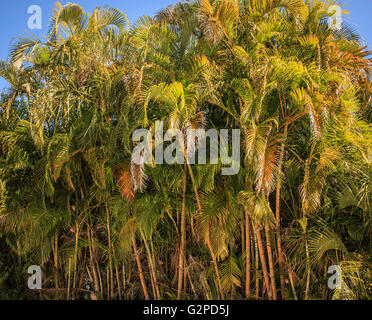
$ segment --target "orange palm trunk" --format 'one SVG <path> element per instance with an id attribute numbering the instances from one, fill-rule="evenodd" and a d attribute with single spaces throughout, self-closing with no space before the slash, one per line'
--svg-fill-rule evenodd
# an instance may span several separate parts
<path id="1" fill-rule="evenodd" d="M 276 220 L 277 242 L 278 253 L 280 273 L 281 295 L 282 299 L 285 300 L 285 284 L 284 271 L 285 273 L 284 259 L 282 249 L 281 237 L 280 224 L 280 206 L 281 184 L 281 179 L 278 179 L 276 190 Z M 282 171 L 285 147 L 284 143 L 281 146 L 279 161 L 279 165 L 278 169 L 280 174 Z M 286 124 L 284 132 L 284 139 L 287 140 L 288 128 L 288 124 Z"/>
<path id="2" fill-rule="evenodd" d="M 275 281 L 275 275 L 274 270 L 273 257 L 271 245 L 269 228 L 267 227 L 265 227 L 266 242 L 267 248 L 268 258 L 270 274 L 271 282 L 271 287 L 273 295 L 273 300 L 277 300 L 277 295 Z"/>
<path id="3" fill-rule="evenodd" d="M 245 240 L 246 260 L 246 283 L 245 290 L 246 298 L 249 299 L 250 295 L 250 285 L 251 281 L 250 276 L 251 263 L 250 258 L 251 260 L 250 251 L 250 233 L 249 216 L 247 210 L 245 212 Z"/>
<path id="4" fill-rule="evenodd" d="M 180 245 L 179 262 L 178 271 L 178 278 L 177 299 L 179 300 L 181 299 L 182 285 L 183 281 L 184 269 L 184 258 L 185 238 L 185 234 L 186 230 L 185 229 L 186 201 L 187 178 L 187 168 L 186 161 L 184 165 L 183 180 L 183 195 L 182 202 L 181 223 L 180 230 L 181 234 Z"/>
<path id="5" fill-rule="evenodd" d="M 270 284 L 268 271 L 266 262 L 263 244 L 261 234 L 259 227 L 256 227 L 255 231 L 257 239 L 258 246 L 261 263 L 264 277 L 264 282 L 266 287 L 269 300 L 273 299 L 272 298 L 271 288 Z"/>
<path id="6" fill-rule="evenodd" d="M 146 300 L 150 300 L 146 285 L 144 278 L 143 271 L 140 259 L 139 258 L 137 247 L 135 239 L 134 234 L 131 235 L 132 244 L 136 261 L 137 262 L 137 266 L 139 273 L 140 280 L 144 295 Z"/>

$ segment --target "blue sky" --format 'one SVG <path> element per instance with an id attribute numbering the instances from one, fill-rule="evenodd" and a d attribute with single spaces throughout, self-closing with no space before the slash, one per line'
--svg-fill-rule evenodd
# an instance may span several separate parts
<path id="1" fill-rule="evenodd" d="M 0 0 L 0 11 L 1 15 L 0 24 L 0 60 L 7 60 L 10 46 L 15 41 L 15 37 L 20 35 L 28 31 L 32 31 L 36 36 L 40 37 L 48 32 L 49 17 L 55 4 L 56 0 Z M 63 4 L 70 2 L 74 2 L 80 4 L 86 11 L 91 12 L 95 7 L 107 5 L 121 9 L 128 17 L 132 23 L 139 17 L 143 15 L 152 15 L 160 10 L 177 1 L 173 0 L 71 0 L 69 1 L 59 1 Z M 372 49 L 372 0 L 344 0 L 348 5 L 347 9 L 351 14 L 342 18 L 359 31 L 366 43 Z M 30 15 L 26 12 L 31 5 L 39 5 L 42 10 L 42 30 L 29 30 L 27 24 Z M 0 91 L 7 85 L 6 81 L 0 78 Z"/>

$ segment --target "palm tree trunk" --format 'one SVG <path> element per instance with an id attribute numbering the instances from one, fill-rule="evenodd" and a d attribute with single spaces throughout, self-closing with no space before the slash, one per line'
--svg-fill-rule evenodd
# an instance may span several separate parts
<path id="1" fill-rule="evenodd" d="M 281 188 L 281 179 L 279 178 L 277 183 L 276 192 L 276 223 L 277 243 L 278 253 L 280 273 L 281 295 L 282 299 L 285 300 L 285 286 L 284 269 L 284 265 L 282 247 L 281 241 L 280 218 L 280 210 Z M 284 157 L 285 147 L 284 142 L 281 147 L 279 162 L 278 172 L 281 173 L 282 171 L 283 161 Z M 287 138 L 288 128 L 288 124 L 286 124 L 284 132 L 284 140 L 288 139 Z"/>
<path id="2" fill-rule="evenodd" d="M 183 281 L 184 267 L 184 257 L 185 237 L 186 227 L 185 225 L 186 205 L 186 201 L 187 179 L 187 167 L 186 160 L 184 164 L 183 181 L 183 188 L 182 203 L 181 220 L 180 231 L 181 235 L 180 240 L 180 248 L 179 259 L 178 274 L 179 272 L 178 278 L 177 299 L 180 300 L 181 298 L 182 285 Z"/>
<path id="3" fill-rule="evenodd" d="M 309 249 L 307 240 L 305 240 L 306 254 L 306 258 L 307 272 L 307 276 L 305 292 L 305 300 L 308 300 L 309 295 L 310 283 L 310 271 L 311 273 L 310 266 L 310 260 Z"/>
<path id="4" fill-rule="evenodd" d="M 116 260 L 115 250 L 113 250 L 114 268 L 115 266 L 116 279 L 118 291 L 119 298 L 121 301 L 121 290 L 119 274 L 118 268 Z"/>
<path id="5" fill-rule="evenodd" d="M 103 296 L 104 289 L 103 284 L 101 273 L 101 272 L 98 261 L 94 262 L 96 263 L 98 276 L 99 280 L 100 290 L 101 295 Z"/>
<path id="6" fill-rule="evenodd" d="M 94 288 L 95 293 L 99 292 L 99 286 L 98 282 L 97 273 L 93 262 L 91 260 L 90 265 L 92 272 L 93 278 L 94 284 L 93 282 Z"/>
<path id="7" fill-rule="evenodd" d="M 58 235 L 56 235 L 54 239 L 54 259 L 55 277 L 55 288 L 58 289 L 59 289 L 58 269 Z"/>
<path id="8" fill-rule="evenodd" d="M 125 268 L 124 263 L 123 263 L 122 267 L 122 271 L 123 287 L 123 294 L 124 294 L 126 287 L 126 283 Z M 125 300 L 125 297 L 124 298 Z"/>
<path id="9" fill-rule="evenodd" d="M 153 242 L 151 239 L 149 249 L 152 260 L 153 271 L 155 280 L 155 286 L 157 295 L 157 299 L 161 300 L 161 297 L 158 284 L 155 270 L 157 269 L 157 266 L 155 262 L 155 252 L 153 244 Z"/>
<path id="10" fill-rule="evenodd" d="M 140 228 L 140 233 L 145 246 L 145 249 L 147 254 L 150 271 L 150 275 L 152 284 L 153 292 L 154 299 L 160 299 L 160 293 L 158 287 L 156 278 L 156 274 L 154 266 L 154 262 L 146 239 L 144 234 L 142 230 Z"/>
<path id="11" fill-rule="evenodd" d="M 106 271 L 106 279 L 107 289 L 106 287 L 107 291 L 107 299 L 110 299 L 110 271 L 108 268 Z"/>
<path id="12" fill-rule="evenodd" d="M 254 237 L 255 243 L 255 268 L 256 272 L 255 277 L 255 291 L 256 299 L 258 299 L 259 295 L 259 274 L 258 269 L 259 271 L 259 257 L 257 241 L 257 237 L 256 236 Z"/>
<path id="13" fill-rule="evenodd" d="M 219 274 L 218 266 L 216 257 L 213 250 L 210 239 L 209 222 L 207 227 L 206 234 L 206 239 L 205 241 L 208 248 L 209 249 L 212 260 L 217 279 L 217 283 L 220 297 L 220 299 L 224 300 L 224 295 L 222 290 L 222 286 Z"/>
<path id="14" fill-rule="evenodd" d="M 137 266 L 139 273 L 140 280 L 144 295 L 146 300 L 150 300 L 149 296 L 144 278 L 143 271 L 140 259 L 138 253 L 137 246 L 135 240 L 134 234 L 132 232 L 131 237 L 131 239 L 135 257 L 137 264 Z"/>
<path id="15" fill-rule="evenodd" d="M 113 276 L 112 259 L 111 241 L 111 237 L 110 222 L 108 205 L 107 204 L 105 205 L 106 209 L 107 228 L 108 237 L 109 255 L 109 260 L 110 278 L 110 285 L 111 289 L 110 293 L 112 299 L 113 296 L 113 292 L 114 286 Z"/>
<path id="16" fill-rule="evenodd" d="M 270 274 L 271 282 L 271 287 L 273 295 L 273 300 L 277 300 L 277 296 L 275 280 L 274 266 L 273 261 L 273 257 L 271 245 L 269 229 L 266 225 L 265 227 L 266 242 L 267 248 L 268 258 Z"/>
<path id="17" fill-rule="evenodd" d="M 185 267 L 187 265 L 186 256 L 185 254 L 184 258 L 184 268 L 183 283 L 183 290 L 186 294 L 187 290 L 187 267 Z"/>
<path id="18" fill-rule="evenodd" d="M 6 110 L 6 119 L 8 120 L 9 118 L 11 106 L 17 95 L 17 94 L 16 90 L 14 93 L 13 91 L 12 97 L 8 100 Z"/>
<path id="19" fill-rule="evenodd" d="M 79 231 L 79 227 L 78 223 L 76 223 L 75 232 L 75 244 L 74 261 L 74 268 L 73 283 L 73 287 L 75 290 L 76 286 L 76 282 L 77 266 L 77 264 L 78 249 Z"/>
<path id="20" fill-rule="evenodd" d="M 245 292 L 246 298 L 249 299 L 250 297 L 250 284 L 251 280 L 250 275 L 251 264 L 250 249 L 250 230 L 249 219 L 249 215 L 247 210 L 245 210 L 245 242 L 246 262 L 246 275 Z"/>
<path id="21" fill-rule="evenodd" d="M 116 279 L 117 283 L 119 298 L 120 301 L 121 299 L 121 289 L 120 280 L 118 268 L 116 264 L 115 265 Z"/>
<path id="22" fill-rule="evenodd" d="M 88 226 L 87 230 L 89 247 L 90 256 L 89 261 L 90 266 L 92 271 L 94 283 L 94 289 L 95 293 L 99 292 L 99 285 L 98 281 L 97 274 L 94 261 L 94 249 L 92 240 L 91 231 L 90 227 Z"/>
<path id="23" fill-rule="evenodd" d="M 256 227 L 255 230 L 258 245 L 259 253 L 260 258 L 263 272 L 265 285 L 267 290 L 269 300 L 271 300 L 272 296 L 271 292 L 271 288 L 269 278 L 267 267 L 264 250 L 261 234 L 259 227 Z"/>
<path id="24" fill-rule="evenodd" d="M 292 290 L 295 300 L 298 300 L 294 284 L 294 282 L 292 274 L 292 270 L 289 270 L 288 273 L 289 278 L 291 285 Z"/>
<path id="25" fill-rule="evenodd" d="M 71 258 L 69 258 L 68 261 L 68 278 L 67 293 L 67 300 L 71 299 L 70 298 L 70 286 L 71 270 Z"/>

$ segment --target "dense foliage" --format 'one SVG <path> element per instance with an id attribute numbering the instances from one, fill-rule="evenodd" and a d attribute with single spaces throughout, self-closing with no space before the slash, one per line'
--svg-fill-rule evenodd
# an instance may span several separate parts
<path id="1" fill-rule="evenodd" d="M 334 29 L 329 22 L 336 0 L 198 0 L 179 3 L 160 11 L 155 17 L 142 17 L 132 26 L 120 10 L 104 6 L 87 15 L 78 4 L 57 5 L 51 19 L 51 25 L 45 42 L 33 36 L 20 38 L 11 50 L 9 62 L 1 62 L 0 75 L 9 82 L 10 87 L 0 98 L 0 298 L 89 299 L 365 299 L 372 297 L 371 118 L 371 63 L 358 35 L 346 25 Z M 194 165 L 136 165 L 132 158 L 132 132 L 139 128 L 153 129 L 156 120 L 163 120 L 167 128 L 180 129 L 187 135 L 191 128 L 241 129 L 241 169 L 236 176 L 221 176 L 222 164 Z M 41 265 L 43 272 L 43 290 L 32 291 L 27 288 L 27 270 L 30 265 Z M 327 286 L 328 268 L 334 264 L 342 267 L 342 289 L 330 290 Z"/>

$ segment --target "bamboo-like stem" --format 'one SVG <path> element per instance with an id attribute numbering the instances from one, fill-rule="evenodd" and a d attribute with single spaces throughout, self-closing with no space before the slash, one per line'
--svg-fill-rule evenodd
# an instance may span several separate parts
<path id="1" fill-rule="evenodd" d="M 255 278 L 255 291 L 256 299 L 258 299 L 259 295 L 259 259 L 258 246 L 257 242 L 257 238 L 256 233 L 254 237 L 255 243 L 255 271 L 256 269 Z"/>
<path id="2" fill-rule="evenodd" d="M 108 268 L 106 271 L 106 277 L 107 289 L 106 287 L 107 293 L 107 298 L 110 299 L 110 271 Z"/>
<path id="3" fill-rule="evenodd" d="M 116 264 L 115 263 L 115 268 L 116 278 L 117 286 L 118 290 L 119 300 L 121 300 L 121 290 L 120 281 L 118 268 Z"/>
<path id="4" fill-rule="evenodd" d="M 17 95 L 17 91 L 14 91 L 10 99 L 8 100 L 6 110 L 6 119 L 9 120 L 10 110 L 11 110 L 11 106 Z"/>
<path id="5" fill-rule="evenodd" d="M 119 273 L 117 264 L 116 261 L 115 252 L 114 250 L 114 255 L 115 269 L 116 279 L 118 292 L 119 298 L 120 301 L 121 299 L 121 289 Z"/>
<path id="6" fill-rule="evenodd" d="M 54 259 L 55 277 L 55 288 L 58 289 L 59 289 L 59 285 L 58 268 L 58 235 L 55 235 L 54 240 Z"/>
<path id="7" fill-rule="evenodd" d="M 122 266 L 122 270 L 123 286 L 123 294 L 124 294 L 126 287 L 126 280 L 125 269 L 124 262 Z"/>
<path id="8" fill-rule="evenodd" d="M 149 250 L 152 262 L 153 273 L 154 275 L 155 283 L 155 287 L 157 295 L 157 299 L 160 300 L 161 298 L 159 287 L 157 280 L 156 273 L 156 268 L 155 257 L 154 252 L 153 243 L 154 242 L 150 241 L 150 250 Z"/>
<path id="9" fill-rule="evenodd" d="M 245 210 L 245 242 L 246 262 L 246 275 L 245 292 L 246 298 L 249 299 L 250 297 L 250 285 L 251 281 L 250 274 L 251 265 L 250 246 L 250 230 L 249 219 L 249 215 L 247 210 Z"/>
<path id="10" fill-rule="evenodd" d="M 114 285 L 113 276 L 112 257 L 111 235 L 110 220 L 109 213 L 109 209 L 107 204 L 105 205 L 106 209 L 107 228 L 108 239 L 109 261 L 110 279 L 110 285 L 111 289 L 110 293 L 109 298 L 112 298 L 113 296 Z"/>
<path id="11" fill-rule="evenodd" d="M 292 274 L 290 271 L 288 274 L 291 285 L 292 290 L 295 300 L 298 300 L 296 292 L 294 285 L 293 276 L 292 278 Z"/>
<path id="12" fill-rule="evenodd" d="M 70 285 L 71 269 L 71 258 L 69 258 L 68 261 L 68 280 L 67 295 L 67 300 L 71 299 L 70 298 Z"/>
<path id="13" fill-rule="evenodd" d="M 74 260 L 74 267 L 73 284 L 73 288 L 76 288 L 76 284 L 77 270 L 77 262 L 78 250 L 79 232 L 79 226 L 77 222 L 76 221 L 75 234 L 75 243 Z"/>
<path id="14" fill-rule="evenodd" d="M 186 260 L 186 256 L 184 256 L 184 268 L 183 282 L 184 282 L 183 286 L 183 290 L 186 294 L 187 290 L 187 267 L 185 267 L 187 265 Z"/>
<path id="15" fill-rule="evenodd" d="M 183 171 L 183 182 L 182 205 L 181 217 L 180 232 L 180 245 L 179 254 L 178 277 L 177 296 L 177 300 L 181 300 L 182 287 L 183 283 L 184 267 L 184 250 L 185 246 L 186 218 L 186 202 L 187 180 L 187 165 L 185 160 Z"/>
<path id="16" fill-rule="evenodd" d="M 104 290 L 103 283 L 102 279 L 101 272 L 98 261 L 96 261 L 97 271 L 99 280 L 100 288 L 100 292 L 103 297 Z"/>
<path id="17" fill-rule="evenodd" d="M 131 235 L 131 239 L 135 257 L 139 274 L 140 280 L 144 295 L 146 300 L 150 300 L 146 285 L 144 278 L 143 271 L 140 259 L 138 253 L 137 247 L 135 239 L 133 232 Z"/>
<path id="18" fill-rule="evenodd" d="M 273 296 L 273 300 L 277 300 L 277 294 L 276 289 L 275 278 L 274 267 L 272 250 L 271 245 L 269 228 L 266 225 L 265 228 L 266 242 L 267 248 L 268 260 L 269 264 L 269 268 L 271 283 L 271 288 Z"/>
<path id="19" fill-rule="evenodd" d="M 295 300 L 298 300 L 297 294 L 295 289 L 293 277 L 293 272 L 288 262 L 287 263 L 284 259 L 284 262 L 286 262 L 286 266 L 288 271 L 288 275 L 290 282 L 292 290 Z"/>
<path id="20" fill-rule="evenodd" d="M 305 243 L 306 257 L 307 275 L 306 286 L 305 291 L 305 295 L 304 299 L 307 300 L 308 300 L 309 296 L 310 284 L 310 275 L 311 271 L 310 266 L 310 260 L 309 249 L 308 245 L 307 238 L 305 239 Z M 305 233 L 305 237 L 308 237 L 306 235 Z"/>
<path id="21" fill-rule="evenodd" d="M 279 178 L 277 183 L 276 190 L 276 226 L 277 242 L 278 254 L 280 274 L 281 294 L 282 299 L 285 300 L 285 286 L 284 269 L 284 265 L 282 247 L 281 239 L 280 220 L 280 209 L 281 187 L 281 179 Z M 284 143 L 282 143 L 280 152 L 279 161 L 278 172 L 281 173 L 282 171 L 285 147 Z M 284 132 L 284 139 L 287 140 L 288 128 L 288 124 L 286 124 Z"/>
<path id="22" fill-rule="evenodd" d="M 255 228 L 259 252 L 264 278 L 265 285 L 266 287 L 269 300 L 273 299 L 272 298 L 271 289 L 268 272 L 265 256 L 263 244 L 261 234 L 260 228 L 258 227 Z"/>
<path id="23" fill-rule="evenodd" d="M 89 227 L 88 226 L 87 232 L 88 236 L 89 250 L 90 255 L 89 262 L 92 272 L 93 276 L 94 286 L 94 290 L 96 293 L 99 292 L 99 285 L 98 281 L 97 274 L 94 262 L 94 252 L 92 239 L 91 235 L 91 231 Z"/>
<path id="24" fill-rule="evenodd" d="M 189 280 L 192 291 L 194 295 L 195 298 L 197 294 L 196 293 L 195 287 L 192 281 L 192 279 L 190 273 L 188 269 L 186 269 L 186 273 Z"/>
<path id="25" fill-rule="evenodd" d="M 157 287 L 156 275 L 155 271 L 152 257 L 147 241 L 143 232 L 141 228 L 140 230 L 139 228 L 140 234 L 144 243 L 148 261 L 149 266 L 150 270 L 150 277 L 152 286 L 153 294 L 154 299 L 160 299 L 159 289 Z"/>

